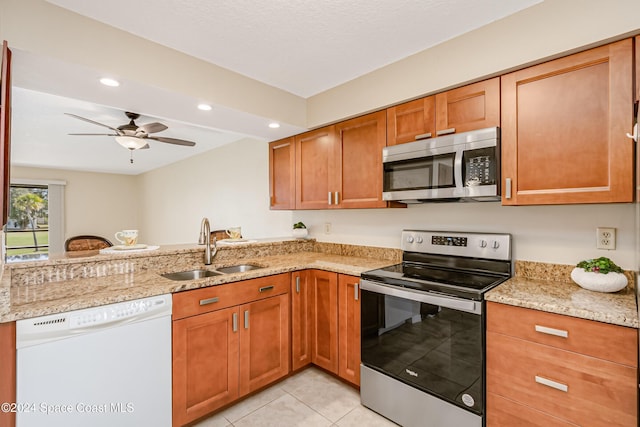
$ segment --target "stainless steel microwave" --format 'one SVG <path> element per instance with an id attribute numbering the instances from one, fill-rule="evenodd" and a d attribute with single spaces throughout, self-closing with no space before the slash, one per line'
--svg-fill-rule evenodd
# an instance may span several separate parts
<path id="1" fill-rule="evenodd" d="M 410 203 L 417 203 L 433 201 L 500 201 L 500 129 L 496 127 L 448 135 L 383 148 L 383 200 Z"/>

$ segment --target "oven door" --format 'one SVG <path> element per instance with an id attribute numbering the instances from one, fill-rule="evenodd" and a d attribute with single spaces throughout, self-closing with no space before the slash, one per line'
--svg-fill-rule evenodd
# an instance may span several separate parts
<path id="1" fill-rule="evenodd" d="M 478 415 L 484 415 L 484 342 L 482 306 L 481 302 L 423 292 L 361 279 L 361 359 L 363 365 Z"/>

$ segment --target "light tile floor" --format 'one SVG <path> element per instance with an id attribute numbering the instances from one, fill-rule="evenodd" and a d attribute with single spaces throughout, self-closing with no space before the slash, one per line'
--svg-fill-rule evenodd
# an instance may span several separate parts
<path id="1" fill-rule="evenodd" d="M 267 426 L 290 427 L 328 427 L 332 426 L 347 427 L 391 427 L 397 425 L 361 405 L 358 391 L 316 368 L 311 367 L 233 406 L 198 423 L 195 427 L 256 427 Z"/>

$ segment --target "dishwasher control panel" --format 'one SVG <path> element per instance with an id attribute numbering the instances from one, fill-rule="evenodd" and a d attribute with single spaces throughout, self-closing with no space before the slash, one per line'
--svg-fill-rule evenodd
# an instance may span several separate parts
<path id="1" fill-rule="evenodd" d="M 16 321 L 16 348 L 29 346 L 56 339 L 60 339 L 64 336 L 68 337 L 69 333 L 76 334 L 81 334 L 102 328 L 113 327 L 123 324 L 151 319 L 164 316 L 171 316 L 172 306 L 172 295 L 167 294 L 79 310 Z"/>

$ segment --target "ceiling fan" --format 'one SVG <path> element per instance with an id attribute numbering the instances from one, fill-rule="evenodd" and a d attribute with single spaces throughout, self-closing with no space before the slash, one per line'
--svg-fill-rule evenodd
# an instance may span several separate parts
<path id="1" fill-rule="evenodd" d="M 130 150 L 146 149 L 150 148 L 147 141 L 152 140 L 177 145 L 187 146 L 191 147 L 196 145 L 195 142 L 173 138 L 152 136 L 149 134 L 160 132 L 169 128 L 166 125 L 156 122 L 146 124 L 138 126 L 133 122 L 141 116 L 137 113 L 125 112 L 125 115 L 130 119 L 129 123 L 117 127 L 117 128 L 101 123 L 70 113 L 63 113 L 65 114 L 84 121 L 110 129 L 114 132 L 101 134 L 95 133 L 71 133 L 68 135 L 97 136 L 113 136 L 120 145 Z"/>

